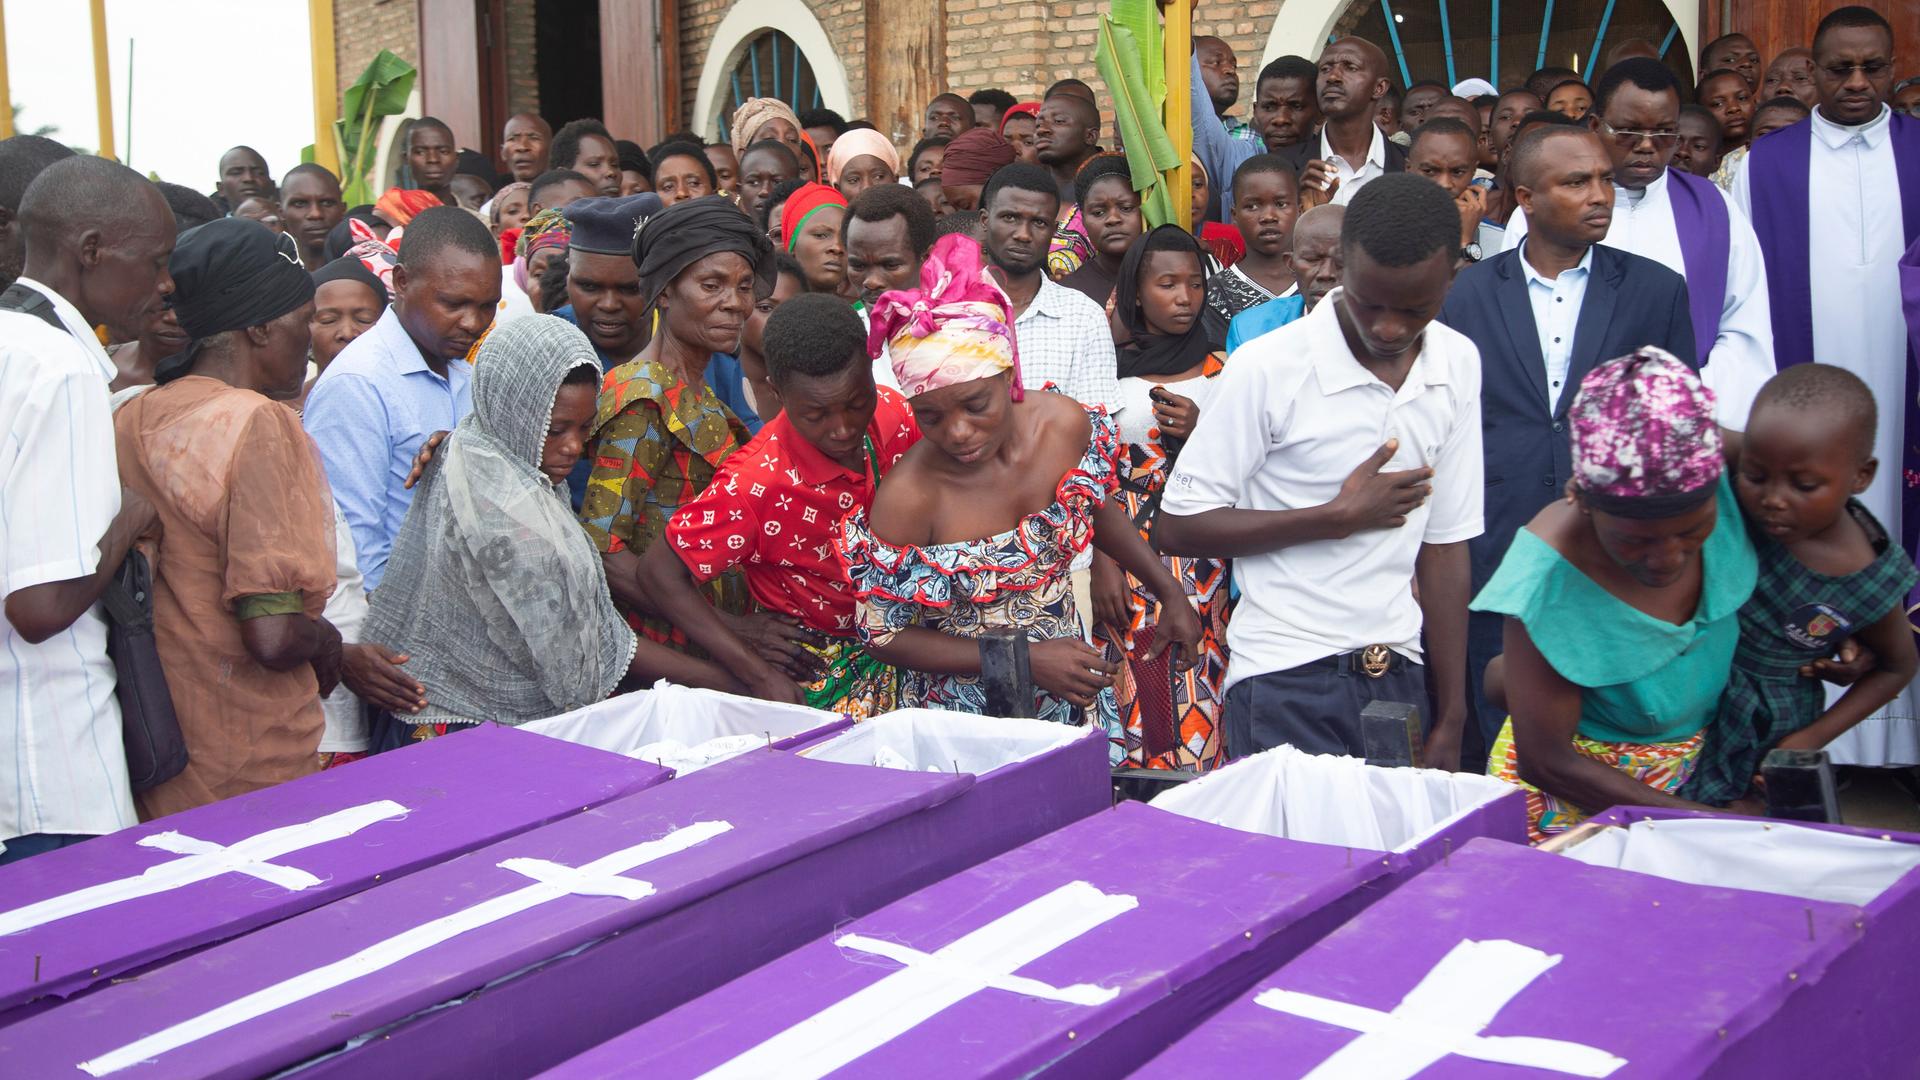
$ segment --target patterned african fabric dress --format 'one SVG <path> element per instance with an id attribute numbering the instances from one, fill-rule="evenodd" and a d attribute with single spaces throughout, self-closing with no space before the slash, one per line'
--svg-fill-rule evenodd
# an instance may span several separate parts
<path id="1" fill-rule="evenodd" d="M 1119 434 L 1113 421 L 1099 407 L 1088 407 L 1093 433 L 1081 462 L 1059 479 L 1053 504 L 1020 520 L 1013 529 L 983 539 L 935 545 L 896 547 L 874 536 L 866 509 L 858 509 L 840 522 L 834 543 L 858 598 L 855 624 L 864 641 L 883 646 L 897 631 L 912 625 L 971 640 L 1001 628 L 1021 628 L 1032 641 L 1084 637 L 1070 582 L 1070 563 L 1091 543 L 1094 511 L 1115 492 Z M 925 673 L 902 669 L 901 705 L 987 714 L 986 697 L 977 677 Z M 1036 690 L 1036 717 L 1074 725 L 1094 721 L 1117 741 L 1119 725 L 1112 690 L 1103 690 L 1091 710 L 1083 710 L 1043 690 Z"/>
<path id="2" fill-rule="evenodd" d="M 1919 576 L 1911 559 L 1861 503 L 1850 499 L 1846 509 L 1866 532 L 1877 554 L 1873 562 L 1858 572 L 1837 577 L 1820 574 L 1801 565 L 1785 547 L 1750 526 L 1749 531 L 1760 561 L 1758 586 L 1739 614 L 1740 636 L 1729 681 L 1694 772 L 1682 792 L 1684 798 L 1721 806 L 1746 794 L 1766 752 L 1785 737 L 1812 724 L 1825 709 L 1825 690 L 1820 680 L 1800 676 L 1800 666 L 1832 655 L 1848 637 L 1902 606 Z"/>
<path id="3" fill-rule="evenodd" d="M 654 360 L 633 360 L 608 372 L 602 383 L 595 422 L 594 463 L 581 511 L 582 524 L 601 553 L 631 549 L 638 556 L 662 536 L 671 515 L 707 487 L 724 461 L 751 438 L 745 426 L 708 385 L 690 386 Z M 740 615 L 752 610 L 745 578 L 734 569 L 701 588 L 719 612 Z M 679 629 L 658 618 L 627 611 L 628 624 L 648 638 L 703 657 Z"/>
<path id="4" fill-rule="evenodd" d="M 1046 262 L 1047 273 L 1057 283 L 1092 258 L 1092 248 L 1086 234 L 1079 205 L 1063 207 L 1061 216 L 1050 244 Z"/>
<path id="5" fill-rule="evenodd" d="M 1225 700 L 1223 685 L 1227 667 L 1226 633 L 1229 613 L 1230 561 L 1165 556 L 1161 559 L 1195 605 L 1202 627 L 1196 666 L 1184 673 L 1172 671 L 1169 653 L 1147 662 L 1159 607 L 1158 599 L 1142 582 L 1128 574 L 1130 623 L 1125 643 L 1110 641 L 1102 627 L 1095 627 L 1093 644 L 1110 660 L 1121 663 L 1114 689 L 1121 726 L 1118 743 L 1124 766 L 1204 772 L 1226 762 L 1221 723 Z M 1172 463 L 1153 426 L 1151 390 L 1158 386 L 1195 401 L 1204 416 L 1222 366 L 1218 356 L 1209 358 L 1201 376 L 1167 384 L 1134 377 L 1121 379 L 1119 486 L 1126 511 L 1146 538 Z"/>

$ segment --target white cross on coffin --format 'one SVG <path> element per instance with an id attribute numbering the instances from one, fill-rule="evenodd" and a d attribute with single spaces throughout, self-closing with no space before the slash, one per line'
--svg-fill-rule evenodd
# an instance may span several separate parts
<path id="1" fill-rule="evenodd" d="M 706 1074 L 707 1079 L 778 1076 L 786 1080 L 824 1077 L 977 993 L 991 989 L 1074 1005 L 1095 1006 L 1111 1001 L 1120 990 L 1086 984 L 1057 987 L 1012 973 L 1139 905 L 1133 896 L 1105 894 L 1089 883 L 1077 881 L 1058 888 L 931 953 L 859 934 L 840 935 L 835 945 L 865 956 L 848 958 L 866 964 L 866 956 L 879 956 L 903 966 L 894 972 L 761 1043 Z"/>
<path id="2" fill-rule="evenodd" d="M 405 816 L 409 809 L 388 799 L 347 808 L 309 821 L 268 830 L 226 846 L 169 830 L 140 838 L 138 845 L 184 856 L 149 867 L 140 875 L 104 882 L 0 913 L 0 935 L 9 935 L 97 909 L 183 887 L 230 873 L 247 875 L 293 892 L 321 884 L 321 879 L 304 870 L 271 862 L 288 854 L 351 836 L 371 824 Z"/>
<path id="3" fill-rule="evenodd" d="M 1589 1078 L 1605 1078 L 1628 1062 L 1601 1049 L 1567 1041 L 1519 1036 L 1490 1037 L 1479 1034 L 1514 997 L 1563 958 L 1509 941 L 1461 941 L 1435 965 L 1390 1013 L 1331 999 L 1280 989 L 1269 989 L 1256 996 L 1255 1002 L 1265 1008 L 1364 1033 L 1306 1074 L 1307 1080 L 1408 1080 L 1450 1055 Z"/>
<path id="4" fill-rule="evenodd" d="M 656 891 L 649 882 L 622 876 L 628 870 L 686 850 L 733 829 L 727 821 L 697 822 L 651 841 L 621 849 L 576 868 L 536 858 L 509 858 L 496 865 L 533 880 L 532 884 L 412 928 L 375 943 L 334 963 L 294 976 L 84 1062 L 77 1067 L 95 1077 L 106 1076 L 382 970 L 446 941 L 567 896 L 602 896 L 637 902 Z"/>

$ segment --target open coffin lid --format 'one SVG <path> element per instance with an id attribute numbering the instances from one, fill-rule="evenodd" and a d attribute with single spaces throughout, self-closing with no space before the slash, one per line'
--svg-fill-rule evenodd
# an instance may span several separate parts
<path id="1" fill-rule="evenodd" d="M 638 691 L 524 726 L 524 730 L 659 764 L 682 776 L 754 748 L 793 749 L 847 727 L 852 722 L 844 715 L 673 684 L 662 680 L 649 690 Z"/>
<path id="2" fill-rule="evenodd" d="M 143 824 L 0 869 L 0 1011 L 0 1024 L 18 1018 L 17 1007 L 39 996 L 64 997 L 125 971 L 286 918 L 606 801 L 649 788 L 672 775 L 658 766 L 489 724 Z"/>
<path id="3" fill-rule="evenodd" d="M 1297 953 L 1357 909 L 1359 886 L 1388 872 L 1375 860 L 1353 858 L 1352 852 L 1222 828 L 1127 801 L 929 887 L 819 939 L 544 1074 L 545 1080 L 638 1075 L 668 1077 L 954 1076 L 1119 1075 L 1167 1044 L 1263 970 Z"/>
<path id="4" fill-rule="evenodd" d="M 0 1032 L 0 1075 L 91 1075 L 253 1077 L 296 1065 L 305 1076 L 524 1076 L 557 1063 L 881 905 L 1108 805 L 1104 739 L 1083 737 L 1066 746 L 976 775 L 846 765 L 761 749 L 172 964 Z"/>
<path id="5" fill-rule="evenodd" d="M 1790 823 L 1700 819 L 1672 843 L 1601 826 L 1554 852 L 1476 839 L 1427 869 L 1249 991 L 1140 1071 L 1147 1076 L 1240 1076 L 1253 1065 L 1278 1076 L 1337 1075 L 1460 1077 L 1492 1074 L 1694 1078 L 1797 1075 L 1908 1076 L 1920 1074 L 1920 1051 L 1909 1025 L 1891 1021 L 1887 1003 L 1911 999 L 1911 973 L 1920 956 L 1914 870 L 1900 869 L 1890 845 L 1913 845 L 1920 837 L 1871 838 L 1888 866 L 1873 870 L 1857 844 L 1774 840 L 1771 834 L 1812 829 Z M 1752 891 L 1754 870 L 1764 870 L 1771 891 Z M 1700 883 L 1724 872 L 1740 886 Z M 1864 909 L 1828 896 L 1870 897 Z"/>
<path id="6" fill-rule="evenodd" d="M 1223 826 L 1306 842 L 1377 852 L 1398 877 L 1419 870 L 1475 837 L 1489 837 L 1519 843 L 1526 842 L 1526 809 L 1521 789 L 1486 776 L 1427 769 L 1377 767 L 1351 757 L 1308 754 L 1288 745 L 1242 759 L 1166 792 L 1153 800 L 1154 807 Z"/>

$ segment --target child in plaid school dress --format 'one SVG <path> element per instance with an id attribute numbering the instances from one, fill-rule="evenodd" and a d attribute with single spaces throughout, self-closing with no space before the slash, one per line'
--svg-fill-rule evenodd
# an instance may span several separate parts
<path id="1" fill-rule="evenodd" d="M 1908 553 L 1854 497 L 1867 489 L 1879 464 L 1872 454 L 1877 421 L 1874 397 L 1860 378 L 1837 366 L 1811 363 L 1790 367 L 1769 381 L 1756 400 L 1734 475 L 1734 487 L 1759 559 L 1759 584 L 1739 613 L 1740 637 L 1728 683 L 1695 771 L 1681 794 L 1700 802 L 1723 806 L 1748 794 L 1765 754 L 1772 748 L 1819 749 L 1898 696 L 1916 674 L 1916 649 L 1905 606 L 1918 574 Z M 1873 651 L 1879 664 L 1823 711 L 1823 686 L 1808 665 L 1831 655 L 1850 637 Z"/>

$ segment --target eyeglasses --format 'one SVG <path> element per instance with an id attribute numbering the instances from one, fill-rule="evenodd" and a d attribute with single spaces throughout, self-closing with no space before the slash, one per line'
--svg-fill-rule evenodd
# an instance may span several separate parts
<path id="1" fill-rule="evenodd" d="M 1831 78 L 1842 80 L 1848 79 L 1856 70 L 1870 78 L 1878 78 L 1885 74 L 1892 66 L 1889 61 L 1873 60 L 1859 64 L 1839 62 L 1827 65 L 1823 68 Z"/>
<path id="2" fill-rule="evenodd" d="M 1650 141 L 1657 150 L 1670 148 L 1677 144 L 1680 134 L 1676 131 L 1644 131 L 1624 129 L 1617 129 L 1602 121 L 1600 128 L 1622 149 L 1633 150 L 1643 139 Z"/>

